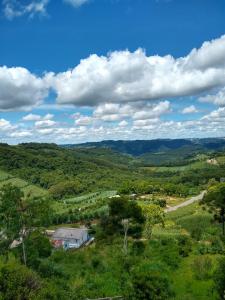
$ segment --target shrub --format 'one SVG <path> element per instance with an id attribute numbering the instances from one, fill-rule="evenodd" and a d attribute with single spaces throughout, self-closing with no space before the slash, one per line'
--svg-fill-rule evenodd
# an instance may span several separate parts
<path id="1" fill-rule="evenodd" d="M 217 291 L 220 297 L 220 299 L 224 299 L 225 293 L 225 257 L 221 258 L 220 258 L 218 262 L 217 268 L 215 272 L 213 277 L 215 286 L 215 288 Z"/>
<path id="2" fill-rule="evenodd" d="M 141 266 L 137 269 L 132 272 L 131 284 L 131 288 L 127 292 L 125 299 L 134 300 L 164 300 L 168 299 L 173 295 L 168 277 L 160 271 L 156 265 L 145 265 L 147 264 Z"/>
<path id="3" fill-rule="evenodd" d="M 192 269 L 194 273 L 195 278 L 199 280 L 205 280 L 210 278 L 212 272 L 212 268 L 213 266 L 211 257 L 207 255 L 203 256 L 199 256 L 195 258 L 193 263 L 192 265 Z"/>
<path id="4" fill-rule="evenodd" d="M 0 299 L 9 300 L 20 299 L 27 300 L 34 299 L 34 295 L 38 292 L 41 287 L 41 283 L 40 279 L 34 272 L 30 270 L 26 267 L 15 262 L 11 262 L 6 264 L 1 268 L 0 273 Z"/>
<path id="5" fill-rule="evenodd" d="M 188 256 L 192 249 L 192 242 L 190 236 L 187 234 L 181 234 L 183 235 L 178 235 L 177 239 L 178 241 L 179 250 L 179 254 L 184 257 Z"/>
<path id="6" fill-rule="evenodd" d="M 178 220 L 177 221 L 178 226 L 179 225 L 188 231 L 189 231 L 193 239 L 200 240 L 207 229 L 208 228 L 211 226 L 212 217 L 210 215 L 206 214 L 197 214 L 195 215 L 187 216 L 183 217 Z"/>

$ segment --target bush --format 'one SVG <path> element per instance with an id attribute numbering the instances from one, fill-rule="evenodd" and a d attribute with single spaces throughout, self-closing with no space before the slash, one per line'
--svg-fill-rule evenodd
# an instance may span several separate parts
<path id="1" fill-rule="evenodd" d="M 184 257 L 188 256 L 192 249 L 192 242 L 190 236 L 188 234 L 184 234 L 182 235 L 178 235 L 177 239 L 179 248 L 179 254 Z"/>
<path id="2" fill-rule="evenodd" d="M 197 250 L 198 250 L 200 254 L 224 254 L 225 248 L 224 250 L 224 245 L 220 238 L 216 236 L 210 238 L 206 241 L 203 241 L 198 245 Z"/>
<path id="3" fill-rule="evenodd" d="M 217 291 L 220 297 L 220 299 L 224 299 L 225 293 L 225 257 L 221 258 L 220 258 L 218 262 L 217 268 L 215 272 L 213 277 L 215 286 L 215 288 Z"/>
<path id="4" fill-rule="evenodd" d="M 137 269 L 132 272 L 131 284 L 131 288 L 127 292 L 125 299 L 134 300 L 165 300 L 170 298 L 173 294 L 171 290 L 171 286 L 168 277 L 159 270 L 157 265 L 145 265 L 147 264 L 141 266 Z"/>
<path id="5" fill-rule="evenodd" d="M 203 256 L 200 256 L 195 258 L 193 263 L 192 265 L 192 269 L 194 273 L 196 279 L 201 280 L 205 280 L 210 278 L 211 277 L 212 269 L 213 265 L 211 257 L 207 255 Z"/>
<path id="6" fill-rule="evenodd" d="M 26 267 L 15 262 L 11 262 L 4 265 L 0 270 L 0 299 L 9 300 L 21 299 L 26 300 L 34 299 L 34 295 L 38 292 L 41 287 L 41 283 L 40 279 L 34 272 L 30 270 Z"/>
<path id="7" fill-rule="evenodd" d="M 177 224 L 179 225 L 188 231 L 194 239 L 199 240 L 202 238 L 203 234 L 205 234 L 206 230 L 211 226 L 212 218 L 210 215 L 206 214 L 195 214 L 197 215 L 186 216 L 177 220 Z"/>

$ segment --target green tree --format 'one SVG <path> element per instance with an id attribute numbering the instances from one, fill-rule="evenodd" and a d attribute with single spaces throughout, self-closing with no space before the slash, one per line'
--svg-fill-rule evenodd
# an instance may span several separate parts
<path id="1" fill-rule="evenodd" d="M 36 294 L 39 290 L 41 286 L 41 282 L 39 277 L 35 273 L 24 266 L 19 264 L 15 262 L 10 262 L 1 267 L 0 272 L 0 298 L 6 300 L 11 300 L 20 299 L 27 300 L 34 299 Z"/>
<path id="2" fill-rule="evenodd" d="M 152 232 L 154 225 L 159 224 L 160 224 L 163 226 L 164 226 L 164 222 L 165 216 L 164 211 L 159 205 L 153 204 L 145 205 L 147 204 L 142 204 L 141 207 L 145 218 L 145 222 L 144 233 L 147 239 L 150 239 L 152 235 Z"/>
<path id="3" fill-rule="evenodd" d="M 125 197 L 121 197 L 119 198 L 113 198 L 109 203 L 109 214 L 107 218 L 102 220 L 104 221 L 101 224 L 104 231 L 108 234 L 112 235 L 119 232 L 123 232 L 124 237 L 124 241 L 123 248 L 126 255 L 127 252 L 127 245 L 129 230 L 131 226 L 136 227 L 133 225 L 138 224 L 142 224 L 144 221 L 144 217 L 143 217 L 141 208 L 138 206 L 137 202 L 128 200 L 129 199 Z"/>
<path id="4" fill-rule="evenodd" d="M 41 259 L 46 258 L 50 256 L 52 251 L 52 246 L 50 242 L 48 237 L 46 237 L 43 233 L 38 230 L 36 230 L 31 232 L 25 241 L 25 246 L 27 253 L 27 265 L 36 269 L 37 269 L 41 261 Z"/>
<path id="5" fill-rule="evenodd" d="M 201 202 L 201 204 L 206 206 L 212 211 L 215 213 L 215 217 L 222 223 L 222 228 L 223 236 L 225 233 L 225 184 L 223 183 L 219 184 L 218 184 L 209 188 L 207 192 L 204 196 Z"/>
<path id="6" fill-rule="evenodd" d="M 0 193 L 0 222 L 1 242 L 2 240 L 6 250 L 8 251 L 10 246 L 14 240 L 21 241 L 23 253 L 23 260 L 26 265 L 26 257 L 25 240 L 33 229 L 40 227 L 44 225 L 49 225 L 51 220 L 51 210 L 48 201 L 44 199 L 36 197 L 35 198 L 29 197 L 24 197 L 24 195 L 19 188 L 14 186 L 10 184 L 3 187 Z"/>
<path id="7" fill-rule="evenodd" d="M 21 228 L 20 217 L 20 213 L 19 209 L 21 200 L 23 196 L 23 194 L 20 189 L 14 186 L 10 185 L 4 185 L 0 191 L 0 248 L 3 253 L 8 253 L 10 246 L 14 240 L 19 239 L 20 235 Z"/>
<path id="8" fill-rule="evenodd" d="M 135 270 L 132 273 L 131 281 L 131 285 L 128 289 L 127 294 L 124 298 L 131 300 L 164 300 L 168 299 L 173 295 L 170 283 L 167 276 L 163 274 L 160 266 L 149 264 L 145 264 L 140 266 Z"/>

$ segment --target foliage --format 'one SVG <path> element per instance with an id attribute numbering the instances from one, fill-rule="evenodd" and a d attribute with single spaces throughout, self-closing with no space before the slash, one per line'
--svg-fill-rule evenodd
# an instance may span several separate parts
<path id="1" fill-rule="evenodd" d="M 216 290 L 217 290 L 220 297 L 220 299 L 224 299 L 225 291 L 225 257 L 223 257 L 219 259 L 218 263 L 217 268 L 214 275 L 214 281 Z"/>
<path id="2" fill-rule="evenodd" d="M 223 234 L 225 234 L 225 184 L 223 183 L 222 183 L 211 187 L 210 187 L 208 191 L 204 196 L 201 203 L 204 205 L 208 206 L 209 208 L 215 212 L 215 216 L 223 225 Z M 219 209 L 219 214 L 218 212 Z"/>
<path id="3" fill-rule="evenodd" d="M 5 185 L 0 191 L 0 239 L 1 243 L 0 247 L 1 251 L 8 251 L 9 248 L 12 242 L 20 237 L 21 225 L 21 206 L 23 195 L 19 188 L 15 187 L 11 185 Z"/>
<path id="4" fill-rule="evenodd" d="M 149 239 L 151 238 L 152 234 L 153 226 L 157 224 L 162 224 L 160 225 L 164 226 L 164 211 L 160 206 L 153 204 L 148 205 L 142 204 L 141 206 L 145 220 L 145 226 L 144 230 L 145 236 Z"/>
<path id="5" fill-rule="evenodd" d="M 52 246 L 49 240 L 50 239 L 45 236 L 44 236 L 42 232 L 36 230 L 30 233 L 25 241 L 25 246 L 27 253 L 27 265 L 37 270 L 40 264 L 42 259 L 50 256 L 52 251 Z"/>
<path id="6" fill-rule="evenodd" d="M 212 272 L 212 268 L 213 266 L 211 257 L 207 255 L 203 256 L 200 256 L 195 258 L 193 262 L 192 267 L 194 274 L 196 278 L 196 279 L 201 280 L 210 278 Z"/>
<path id="7" fill-rule="evenodd" d="M 2 299 L 9 300 L 22 299 L 27 300 L 34 299 L 36 294 L 41 287 L 41 280 L 34 272 L 30 270 L 26 267 L 15 262 L 11 262 L 1 267 L 0 272 L 0 294 Z"/>
<path id="8" fill-rule="evenodd" d="M 1 240 L 3 243 L 2 247 L 6 252 L 14 240 L 21 241 L 23 253 L 23 260 L 26 265 L 26 257 L 25 240 L 29 235 L 33 228 L 37 228 L 41 226 L 45 226 L 50 224 L 51 220 L 51 210 L 48 203 L 47 199 L 33 198 L 24 197 L 24 195 L 19 188 L 11 185 L 5 185 L 0 191 L 0 218 Z"/>
<path id="9" fill-rule="evenodd" d="M 147 299 L 152 300 L 164 300 L 168 299 L 173 295 L 171 291 L 171 286 L 168 278 L 166 275 L 162 275 L 162 273 L 158 266 L 153 264 L 145 264 L 140 266 L 132 272 L 131 285 L 127 295 L 126 299 L 135 300 L 143 300 Z"/>

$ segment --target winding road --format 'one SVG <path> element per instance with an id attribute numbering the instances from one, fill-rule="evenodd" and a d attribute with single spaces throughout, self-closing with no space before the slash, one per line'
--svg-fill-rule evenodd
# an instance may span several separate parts
<path id="1" fill-rule="evenodd" d="M 188 200 L 187 200 L 180 204 L 175 206 L 169 207 L 165 209 L 165 212 L 170 212 L 175 211 L 180 208 L 187 206 L 197 201 L 203 200 L 202 199 L 206 191 L 202 191 L 199 195 L 193 197 Z"/>

